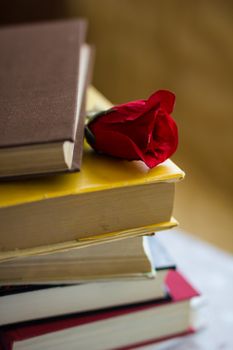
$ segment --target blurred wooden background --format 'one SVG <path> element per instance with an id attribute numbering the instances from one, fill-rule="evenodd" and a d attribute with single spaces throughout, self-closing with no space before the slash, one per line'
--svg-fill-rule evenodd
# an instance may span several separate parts
<path id="1" fill-rule="evenodd" d="M 94 77 L 94 85 L 115 104 L 139 98 L 145 98 L 157 89 L 164 88 L 176 92 L 177 100 L 174 116 L 178 123 L 180 132 L 180 147 L 173 159 L 188 173 L 185 181 L 177 186 L 175 215 L 181 223 L 181 227 L 233 253 L 232 212 L 232 199 L 233 191 L 232 176 L 233 166 L 232 161 L 233 139 L 232 135 L 233 123 L 233 48 L 232 44 L 233 30 L 233 1 L 199 0 L 195 1 L 175 0 L 117 0 L 50 0 L 44 1 L 17 0 L 13 1 L 1 1 L 0 24 L 5 24 L 21 22 L 69 17 L 84 16 L 89 19 L 89 41 L 96 45 L 96 57 Z"/>

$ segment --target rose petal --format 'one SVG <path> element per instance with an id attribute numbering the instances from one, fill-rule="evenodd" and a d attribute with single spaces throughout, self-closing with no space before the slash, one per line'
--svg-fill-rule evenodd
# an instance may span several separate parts
<path id="1" fill-rule="evenodd" d="M 160 157 L 157 157 L 155 153 L 150 153 L 148 152 L 144 154 L 142 159 L 146 165 L 150 168 L 152 168 L 163 162 Z"/>
<path id="2" fill-rule="evenodd" d="M 91 146 L 96 150 L 104 153 L 113 156 L 130 160 L 139 159 L 138 153 L 138 149 L 130 138 L 114 130 L 110 130 L 103 128 L 100 129 L 92 130 L 96 137 L 95 144 Z"/>
<path id="3" fill-rule="evenodd" d="M 116 106 L 109 110 L 109 113 L 105 114 L 106 115 L 101 116 L 101 123 L 111 124 L 118 123 L 123 123 L 128 120 L 134 120 L 144 113 L 145 111 L 145 101 L 143 100 L 137 100 L 139 101 L 128 102 L 130 103 Z M 95 119 L 94 118 L 91 122 L 91 123 L 95 123 Z"/>
<path id="4" fill-rule="evenodd" d="M 161 108 L 162 108 L 168 113 L 172 113 L 174 107 L 175 101 L 175 96 L 172 92 L 165 90 L 159 90 L 150 96 L 146 103 L 147 104 L 147 108 L 150 109 L 154 108 L 158 106 Z"/>
<path id="5" fill-rule="evenodd" d="M 169 116 L 171 115 L 158 113 L 156 122 L 153 134 L 152 142 L 150 146 L 152 151 L 153 149 L 154 151 L 155 157 L 161 159 L 159 160 L 163 161 L 168 158 L 176 151 L 178 144 L 178 130 L 175 121 Z"/>
<path id="6" fill-rule="evenodd" d="M 153 133 L 155 115 L 152 113 L 146 112 L 148 113 L 143 114 L 133 121 L 128 121 L 130 120 L 125 121 L 125 123 L 117 123 L 110 126 L 108 127 L 112 130 L 114 130 L 127 136 L 142 150 L 142 152 L 146 151 L 148 144 Z"/>

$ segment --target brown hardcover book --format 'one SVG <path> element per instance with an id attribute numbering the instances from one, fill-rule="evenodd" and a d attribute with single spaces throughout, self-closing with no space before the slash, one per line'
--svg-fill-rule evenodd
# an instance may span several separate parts
<path id="1" fill-rule="evenodd" d="M 79 170 L 81 161 L 83 140 L 84 110 L 84 100 L 90 64 L 90 47 L 84 43 L 86 30 L 86 21 L 82 19 L 76 19 L 7 27 L 0 30 L 0 45 L 1 49 L 0 64 L 0 178 L 23 175 L 28 175 Z"/>

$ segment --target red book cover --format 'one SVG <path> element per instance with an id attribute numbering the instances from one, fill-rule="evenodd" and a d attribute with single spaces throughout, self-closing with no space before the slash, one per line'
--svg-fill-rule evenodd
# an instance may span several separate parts
<path id="1" fill-rule="evenodd" d="M 125 315 L 131 313 L 137 312 L 152 308 L 155 308 L 164 304 L 173 303 L 190 299 L 199 295 L 199 294 L 183 276 L 178 271 L 172 270 L 167 273 L 166 285 L 169 291 L 170 298 L 169 300 L 155 301 L 134 305 L 129 305 L 122 307 L 100 311 L 91 312 L 62 317 L 54 319 L 49 319 L 40 321 L 36 321 L 28 323 L 22 323 L 0 327 L 0 350 L 12 350 L 14 342 L 28 339 L 34 337 L 43 335 L 50 333 L 59 331 L 73 327 L 77 327 L 82 325 Z M 146 343 L 134 344 L 134 347 L 164 339 L 165 338 L 150 340 Z M 130 345 L 120 349 L 131 349 Z M 186 333 L 192 331 L 189 328 Z"/>

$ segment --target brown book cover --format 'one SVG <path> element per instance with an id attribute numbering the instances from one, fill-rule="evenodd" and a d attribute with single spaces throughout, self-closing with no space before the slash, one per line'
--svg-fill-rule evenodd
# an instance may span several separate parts
<path id="1" fill-rule="evenodd" d="M 90 64 L 90 48 L 84 44 L 87 24 L 84 19 L 69 20 L 39 23 L 7 27 L 0 30 L 0 45 L 1 49 L 0 64 L 0 153 L 1 167 L 6 169 L 5 173 L 0 171 L 0 177 L 5 177 L 41 173 L 78 170 L 80 166 L 82 153 L 84 116 L 83 107 L 87 80 L 90 75 L 88 71 Z M 69 152 L 69 161 L 61 161 L 61 152 L 66 148 L 73 151 Z M 59 159 L 59 164 L 53 164 L 53 157 Z M 47 165 L 43 165 L 45 154 Z M 54 151 L 47 157 L 52 147 Z M 39 163 L 34 167 L 34 161 Z M 25 166 L 21 163 L 25 160 Z M 75 154 L 76 160 L 72 159 Z"/>

